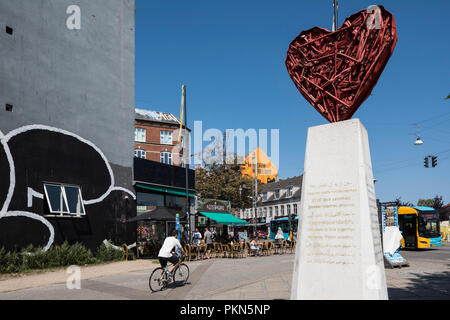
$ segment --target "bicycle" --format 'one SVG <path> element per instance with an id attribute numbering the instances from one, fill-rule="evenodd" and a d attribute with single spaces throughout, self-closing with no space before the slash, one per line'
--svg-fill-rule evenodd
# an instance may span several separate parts
<path id="1" fill-rule="evenodd" d="M 178 282 L 181 286 L 185 285 L 189 278 L 189 267 L 183 262 L 171 272 L 168 270 L 174 265 L 172 264 L 164 268 L 160 267 L 155 269 L 152 273 L 149 278 L 149 287 L 152 292 L 158 292 L 164 290 L 167 286 L 173 282 L 176 287 Z M 182 261 L 185 259 L 182 257 Z"/>

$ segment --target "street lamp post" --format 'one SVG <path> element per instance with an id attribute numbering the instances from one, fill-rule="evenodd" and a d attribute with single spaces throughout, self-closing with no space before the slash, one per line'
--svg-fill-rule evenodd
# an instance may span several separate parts
<path id="1" fill-rule="evenodd" d="M 254 192 L 254 198 L 253 200 L 255 217 L 254 218 L 254 234 L 256 234 L 256 230 L 257 212 L 257 208 L 258 190 L 258 171 L 257 156 L 256 152 L 255 152 L 252 157 L 255 161 L 255 168 L 254 183 L 255 187 Z"/>
<path id="2" fill-rule="evenodd" d="M 189 139 L 186 133 L 183 140 L 184 144 L 183 153 L 185 169 L 185 176 L 186 208 L 186 214 L 188 226 L 188 232 L 189 236 L 188 239 L 188 243 L 191 244 L 191 225 L 189 193 L 189 162 L 188 145 Z M 182 87 L 182 113 L 184 113 L 184 128 L 184 132 L 187 133 L 187 103 L 186 87 L 184 84 Z M 183 119 L 179 119 L 181 120 L 181 128 L 183 129 Z M 182 129 L 181 133 L 183 132 Z"/>

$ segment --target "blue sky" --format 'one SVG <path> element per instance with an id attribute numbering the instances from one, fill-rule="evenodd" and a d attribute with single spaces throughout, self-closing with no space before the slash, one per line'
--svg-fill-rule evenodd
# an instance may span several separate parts
<path id="1" fill-rule="evenodd" d="M 181 97 L 181 86 L 186 83 L 188 90 L 188 126 L 193 127 L 193 120 L 202 120 L 204 129 L 280 129 L 280 179 L 302 174 L 308 127 L 327 123 L 298 92 L 287 73 L 284 63 L 289 43 L 302 31 L 317 26 L 331 29 L 333 9 L 331 0 L 288 1 L 262 0 L 240 0 L 218 1 L 214 0 L 170 1 L 136 0 L 136 107 L 179 114 Z M 378 3 L 362 0 L 340 0 L 339 27 L 348 16 L 373 4 L 381 4 L 395 16 L 399 40 L 393 55 L 372 94 L 362 105 L 353 118 L 359 118 L 368 130 L 376 185 L 377 197 L 382 201 L 391 201 L 398 197 L 414 203 L 419 199 L 442 195 L 446 203 L 450 201 L 450 100 L 443 99 L 450 93 L 450 18 L 450 2 L 446 0 L 420 1 L 388 0 Z M 439 161 L 438 168 L 424 169 L 423 158 L 429 154 L 437 154 Z M 417 122 L 421 124 L 421 135 L 424 145 L 419 147 L 413 145 L 416 138 Z"/>

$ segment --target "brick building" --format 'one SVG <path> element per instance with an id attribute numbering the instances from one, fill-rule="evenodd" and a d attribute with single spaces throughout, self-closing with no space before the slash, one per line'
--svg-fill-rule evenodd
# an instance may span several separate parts
<path id="1" fill-rule="evenodd" d="M 189 139 L 184 138 L 186 133 L 183 125 L 183 134 L 181 144 L 178 141 L 180 130 L 180 121 L 173 115 L 169 113 L 137 109 L 135 111 L 135 157 L 171 165 L 184 167 L 184 160 L 183 153 L 186 147 L 189 151 Z M 191 132 L 188 127 L 188 132 Z M 187 143 L 185 144 L 186 139 Z"/>

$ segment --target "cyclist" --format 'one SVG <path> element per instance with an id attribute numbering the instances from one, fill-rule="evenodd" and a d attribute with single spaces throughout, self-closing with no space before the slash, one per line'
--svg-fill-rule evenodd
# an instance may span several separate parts
<path id="1" fill-rule="evenodd" d="M 181 251 L 183 255 L 186 255 L 184 250 L 179 240 L 177 239 L 178 235 L 178 230 L 174 229 L 169 237 L 166 238 L 163 245 L 159 251 L 158 258 L 162 268 L 165 269 L 168 261 L 172 263 L 172 267 L 169 270 L 170 274 L 182 261 L 181 258 L 174 254 L 177 247 Z"/>

